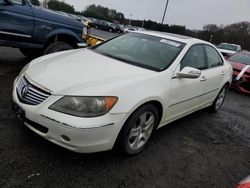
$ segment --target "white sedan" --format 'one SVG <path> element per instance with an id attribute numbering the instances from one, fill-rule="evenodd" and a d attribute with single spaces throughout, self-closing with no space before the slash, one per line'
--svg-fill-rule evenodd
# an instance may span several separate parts
<path id="1" fill-rule="evenodd" d="M 19 76 L 15 79 L 13 93 L 14 109 L 27 127 L 44 138 L 58 145 L 73 151 L 84 153 L 103 151 L 112 149 L 117 144 L 125 153 L 132 155 L 141 152 L 147 144 L 153 132 L 157 129 L 173 121 L 203 108 L 210 107 L 212 111 L 217 111 L 223 103 L 227 89 L 231 82 L 232 68 L 224 59 L 214 46 L 207 42 L 192 38 L 173 34 L 141 31 L 126 34 L 87 49 L 80 49 L 52 54 L 41 57 L 33 61 L 23 68 Z"/>

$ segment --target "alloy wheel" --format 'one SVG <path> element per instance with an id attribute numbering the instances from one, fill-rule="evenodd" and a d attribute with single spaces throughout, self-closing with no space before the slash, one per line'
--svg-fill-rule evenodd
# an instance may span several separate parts
<path id="1" fill-rule="evenodd" d="M 220 92 L 218 96 L 218 98 L 215 104 L 215 106 L 216 110 L 220 108 L 222 105 L 225 98 L 226 92 L 225 86 Z"/>
<path id="2" fill-rule="evenodd" d="M 128 146 L 129 146 L 131 150 L 136 150 L 144 146 L 147 142 L 152 134 L 155 123 L 155 118 L 153 113 L 149 112 L 143 112 L 145 113 L 141 114 L 135 122 L 129 133 L 128 140 Z"/>

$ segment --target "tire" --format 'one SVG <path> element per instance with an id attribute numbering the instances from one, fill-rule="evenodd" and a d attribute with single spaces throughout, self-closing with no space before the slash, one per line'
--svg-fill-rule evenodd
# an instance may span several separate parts
<path id="1" fill-rule="evenodd" d="M 110 27 L 109 32 L 113 32 L 113 28 L 112 30 Z"/>
<path id="2" fill-rule="evenodd" d="M 226 95 L 226 94 L 228 90 L 228 86 L 226 85 L 224 85 L 221 89 L 219 93 L 215 99 L 213 103 L 209 108 L 210 111 L 213 112 L 218 112 L 219 108 L 220 109 L 224 102 Z"/>
<path id="3" fill-rule="evenodd" d="M 21 48 L 19 49 L 22 54 L 28 58 L 33 58 L 31 59 L 38 57 L 42 55 L 42 50 L 40 49 L 33 49 L 25 48 Z"/>
<path id="4" fill-rule="evenodd" d="M 53 43 L 47 46 L 44 51 L 43 54 L 43 55 L 52 53 L 62 51 L 73 49 L 73 48 L 74 47 L 69 44 L 65 42 L 56 42 L 54 43 Z"/>
<path id="5" fill-rule="evenodd" d="M 159 121 L 159 115 L 158 111 L 155 106 L 151 104 L 148 104 L 141 107 L 134 112 L 129 118 L 124 125 L 119 135 L 119 145 L 123 152 L 128 155 L 135 155 L 143 151 L 145 148 L 147 144 L 150 139 L 153 132 L 157 126 Z"/>

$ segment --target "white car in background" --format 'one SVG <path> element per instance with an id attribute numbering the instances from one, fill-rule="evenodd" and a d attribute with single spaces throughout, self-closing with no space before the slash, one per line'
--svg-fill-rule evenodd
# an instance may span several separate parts
<path id="1" fill-rule="evenodd" d="M 56 144 L 72 151 L 85 153 L 102 151 L 112 149 L 116 143 L 125 153 L 132 155 L 141 152 L 148 143 L 153 131 L 173 121 L 203 108 L 210 107 L 211 110 L 216 111 L 221 107 L 225 98 L 226 91 L 230 84 L 232 75 L 232 68 L 214 46 L 204 41 L 184 36 L 165 33 L 145 32 L 128 33 L 90 48 L 56 53 L 41 57 L 33 61 L 23 68 L 19 76 L 15 79 L 13 93 L 14 108 L 27 127 L 44 138 Z"/>
<path id="2" fill-rule="evenodd" d="M 241 46 L 236 44 L 222 43 L 217 46 L 218 50 L 222 53 L 223 56 L 228 57 L 240 51 L 241 51 Z"/>

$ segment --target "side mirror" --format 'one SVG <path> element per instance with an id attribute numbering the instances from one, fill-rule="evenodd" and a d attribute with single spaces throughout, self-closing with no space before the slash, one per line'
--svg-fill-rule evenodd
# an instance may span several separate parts
<path id="1" fill-rule="evenodd" d="M 181 72 L 178 72 L 177 75 L 178 78 L 190 78 L 192 79 L 199 78 L 201 74 L 201 71 L 195 68 L 189 67 L 184 67 Z"/>

